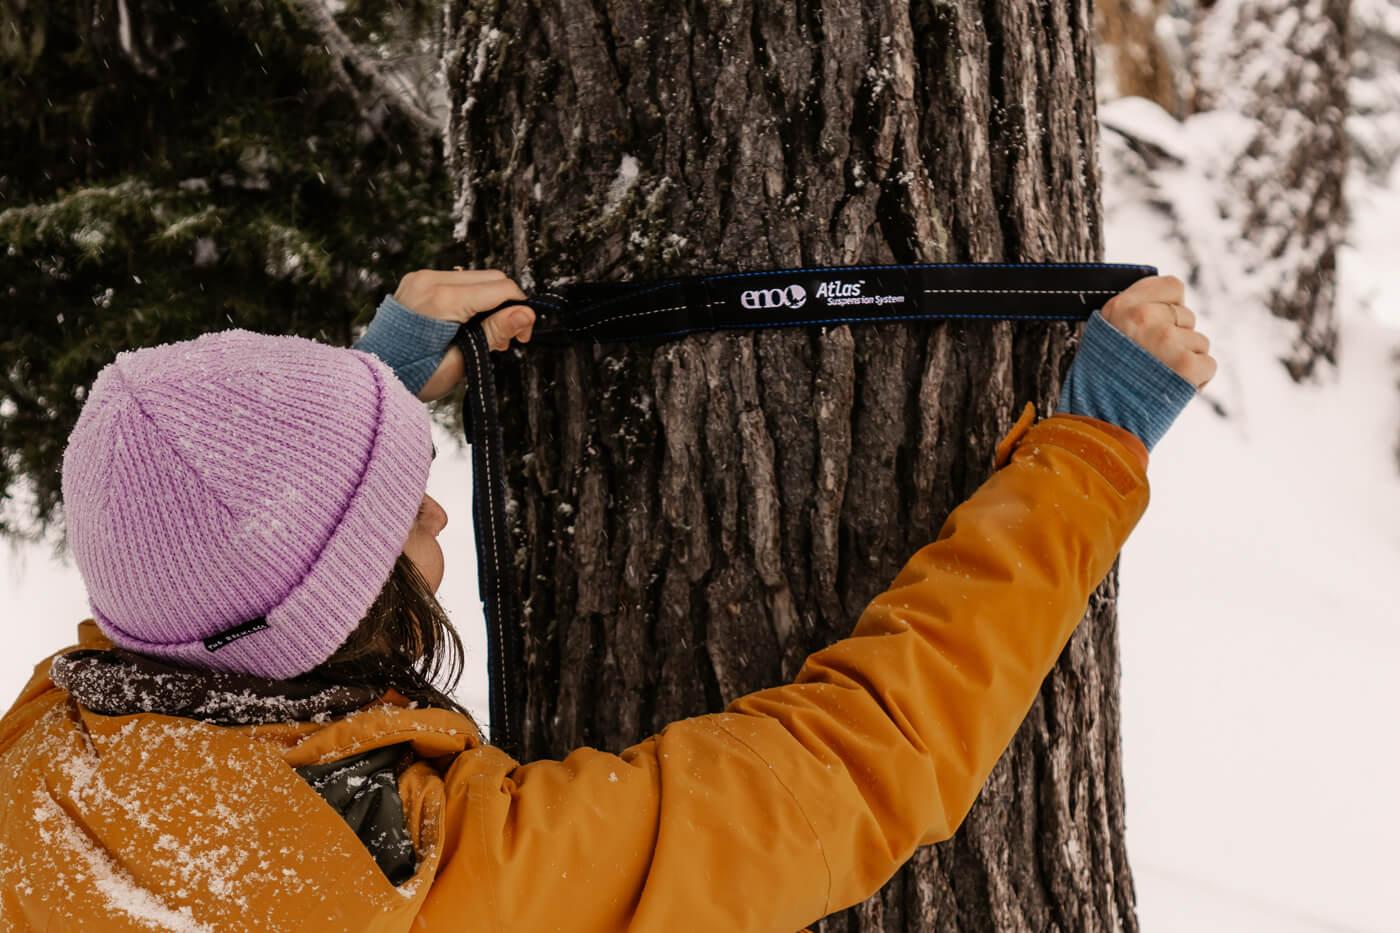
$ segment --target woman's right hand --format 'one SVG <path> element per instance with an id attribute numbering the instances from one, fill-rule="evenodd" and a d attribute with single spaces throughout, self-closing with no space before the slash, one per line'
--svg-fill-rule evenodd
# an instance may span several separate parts
<path id="1" fill-rule="evenodd" d="M 412 272 L 403 277 L 393 297 L 398 302 L 418 314 L 442 320 L 465 322 L 476 314 L 510 300 L 524 300 L 525 296 L 516 283 L 499 270 L 464 270 L 459 267 L 451 271 L 425 269 Z M 505 350 L 513 337 L 528 344 L 536 316 L 531 308 L 523 306 L 512 306 L 489 316 L 482 322 L 491 350 Z"/>
<path id="2" fill-rule="evenodd" d="M 393 297 L 396 301 L 418 314 L 442 320 L 463 322 L 508 300 L 524 300 L 525 296 L 516 283 L 498 270 L 463 270 L 459 268 L 452 270 L 418 270 L 403 277 Z M 534 311 L 527 306 L 510 306 L 489 316 L 481 324 L 491 350 L 501 351 L 507 349 L 512 338 L 529 343 L 535 320 Z M 465 365 L 459 349 L 455 345 L 449 346 L 440 364 L 417 394 L 423 402 L 433 401 L 450 393 L 465 377 Z"/>
<path id="3" fill-rule="evenodd" d="M 1181 280 L 1173 276 L 1155 276 L 1142 279 L 1108 301 L 1100 311 L 1104 319 L 1200 390 L 1212 379 L 1217 370 L 1217 362 L 1209 354 L 1210 340 L 1195 329 L 1196 315 L 1184 304 L 1185 286 Z"/>

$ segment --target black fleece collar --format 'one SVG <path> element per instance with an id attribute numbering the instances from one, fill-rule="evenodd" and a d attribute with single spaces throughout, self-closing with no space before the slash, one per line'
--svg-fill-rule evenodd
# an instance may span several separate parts
<path id="1" fill-rule="evenodd" d="M 150 713 L 190 718 L 220 725 L 250 725 L 274 722 L 303 721 L 344 715 L 378 699 L 382 692 L 369 688 L 300 680 L 272 680 L 250 676 L 177 667 L 152 658 L 118 648 L 106 650 L 79 649 L 57 657 L 51 662 L 50 677 L 57 686 L 68 691 L 81 706 L 105 716 Z"/>

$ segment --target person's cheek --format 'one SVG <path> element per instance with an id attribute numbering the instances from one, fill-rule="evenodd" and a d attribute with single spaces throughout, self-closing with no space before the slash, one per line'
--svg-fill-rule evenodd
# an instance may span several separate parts
<path id="1" fill-rule="evenodd" d="M 423 575 L 435 594 L 440 587 L 445 572 L 445 562 L 442 550 L 435 536 L 429 535 L 424 539 L 423 554 Z"/>

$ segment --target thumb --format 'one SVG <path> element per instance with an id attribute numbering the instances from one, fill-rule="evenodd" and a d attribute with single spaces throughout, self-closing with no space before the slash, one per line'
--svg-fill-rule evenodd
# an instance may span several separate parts
<path id="1" fill-rule="evenodd" d="M 483 322 L 483 329 L 491 350 L 507 350 L 512 338 L 528 339 L 535 317 L 533 310 L 528 307 L 518 305 L 505 308 L 487 317 Z"/>

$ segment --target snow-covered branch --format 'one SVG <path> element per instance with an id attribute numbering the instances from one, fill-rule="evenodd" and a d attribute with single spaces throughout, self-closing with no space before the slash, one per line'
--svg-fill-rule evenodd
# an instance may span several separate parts
<path id="1" fill-rule="evenodd" d="M 382 104 L 406 117 L 425 138 L 436 141 L 442 130 L 441 124 L 415 101 L 411 93 L 381 67 L 379 63 L 359 49 L 340 28 L 324 0 L 288 0 L 290 6 L 301 14 L 302 21 L 319 35 L 336 73 L 347 89 L 359 102 L 368 117 L 379 127 L 375 112 L 377 106 Z M 362 88 L 352 75 L 352 71 L 362 77 L 368 88 Z"/>

